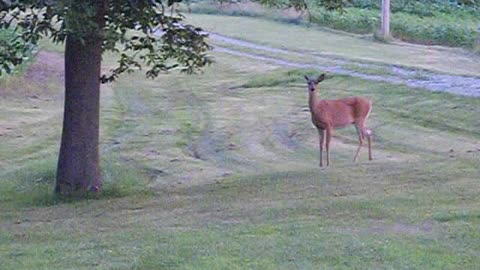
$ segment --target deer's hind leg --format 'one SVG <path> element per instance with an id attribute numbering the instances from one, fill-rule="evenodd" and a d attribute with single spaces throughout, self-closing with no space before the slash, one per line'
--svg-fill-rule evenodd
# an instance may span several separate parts
<path id="1" fill-rule="evenodd" d="M 362 127 L 359 127 L 359 125 L 355 124 L 355 127 L 357 131 L 359 141 L 359 145 L 356 152 L 354 157 L 353 162 L 357 162 L 356 161 L 359 155 L 361 149 L 363 145 L 364 134 L 363 129 Z M 369 144 L 370 146 L 370 143 Z"/>
<path id="2" fill-rule="evenodd" d="M 364 126 L 364 122 L 360 121 L 356 123 L 355 124 L 355 125 L 359 139 L 359 145 L 353 160 L 354 162 L 357 160 L 360 150 L 363 145 L 363 140 L 367 137 L 368 147 L 369 160 L 372 160 L 372 140 L 373 132 L 369 129 Z"/>
<path id="3" fill-rule="evenodd" d="M 368 148 L 369 160 L 370 160 L 374 159 L 372 157 L 372 142 L 373 132 L 369 129 L 365 128 L 365 136 L 367 137 L 368 143 Z"/>

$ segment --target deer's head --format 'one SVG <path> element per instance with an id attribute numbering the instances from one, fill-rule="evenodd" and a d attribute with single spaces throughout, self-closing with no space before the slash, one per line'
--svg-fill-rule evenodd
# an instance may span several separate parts
<path id="1" fill-rule="evenodd" d="M 318 78 L 314 79 L 312 79 L 305 75 L 306 76 L 304 76 L 307 82 L 309 91 L 313 92 L 314 91 L 316 90 L 319 83 L 325 79 L 325 75 L 323 72 Z"/>

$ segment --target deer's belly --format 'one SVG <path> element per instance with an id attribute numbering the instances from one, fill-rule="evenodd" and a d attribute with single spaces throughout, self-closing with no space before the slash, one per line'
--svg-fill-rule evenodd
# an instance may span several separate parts
<path id="1" fill-rule="evenodd" d="M 330 126 L 330 127 L 335 128 L 343 128 L 353 124 L 354 120 L 352 119 L 347 119 L 334 121 L 328 122 L 319 121 L 315 119 L 312 118 L 312 122 L 317 128 L 321 129 L 325 129 Z"/>
<path id="2" fill-rule="evenodd" d="M 337 114 L 336 114 L 331 117 L 332 126 L 335 128 L 342 128 L 350 125 L 354 123 L 354 119 L 351 115 Z"/>
<path id="3" fill-rule="evenodd" d="M 343 128 L 352 124 L 353 124 L 353 121 L 349 122 L 351 121 L 347 122 L 343 122 L 337 123 L 334 125 L 334 128 Z"/>

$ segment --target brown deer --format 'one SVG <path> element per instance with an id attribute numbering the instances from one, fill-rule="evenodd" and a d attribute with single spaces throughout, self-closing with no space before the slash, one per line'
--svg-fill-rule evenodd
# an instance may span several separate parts
<path id="1" fill-rule="evenodd" d="M 366 127 L 365 123 L 372 109 L 372 102 L 366 98 L 360 97 L 350 97 L 333 100 L 320 100 L 317 95 L 318 89 L 318 84 L 325 79 L 325 74 L 321 74 L 317 79 L 310 79 L 308 76 L 304 76 L 308 83 L 309 101 L 309 106 L 313 123 L 318 130 L 319 135 L 320 157 L 320 166 L 323 167 L 323 143 L 326 132 L 326 142 L 327 166 L 330 166 L 330 142 L 334 129 L 344 127 L 350 124 L 355 125 L 359 140 L 359 145 L 354 157 L 353 162 L 357 160 L 360 150 L 363 146 L 364 138 L 368 139 L 369 160 L 372 160 L 372 151 L 371 147 L 372 139 L 372 131 Z"/>

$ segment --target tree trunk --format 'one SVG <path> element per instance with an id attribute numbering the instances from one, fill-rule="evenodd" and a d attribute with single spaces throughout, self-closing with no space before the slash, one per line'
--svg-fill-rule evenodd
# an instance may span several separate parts
<path id="1" fill-rule="evenodd" d="M 390 35 L 390 0 L 382 0 L 382 7 L 381 26 L 381 34 L 383 38 L 388 38 Z"/>
<path id="2" fill-rule="evenodd" d="M 101 178 L 99 164 L 99 124 L 100 86 L 102 43 L 102 39 L 98 31 L 94 32 L 83 37 L 83 42 L 73 33 L 67 35 L 65 47 L 65 97 L 63 127 L 56 179 L 55 193 L 67 195 L 83 195 L 89 192 L 98 192 L 101 187 Z M 96 5 L 97 9 L 96 21 L 100 29 L 104 26 L 105 2 L 88 0 L 92 5 Z"/>

